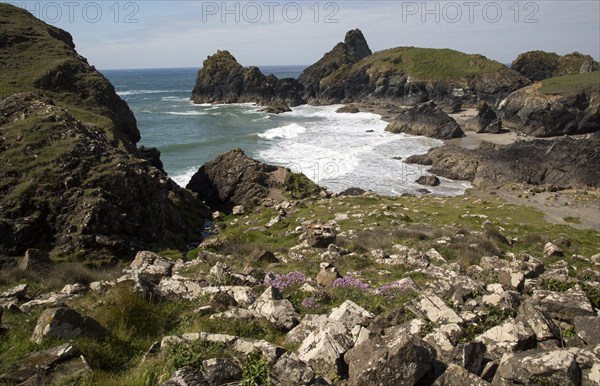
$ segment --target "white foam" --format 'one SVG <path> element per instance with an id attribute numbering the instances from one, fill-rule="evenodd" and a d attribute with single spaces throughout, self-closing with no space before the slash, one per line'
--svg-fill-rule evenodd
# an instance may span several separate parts
<path id="1" fill-rule="evenodd" d="M 394 195 L 405 193 L 413 193 L 422 186 L 416 184 L 415 180 L 421 175 L 427 175 L 426 167 L 405 164 L 402 160 L 413 154 L 425 154 L 430 148 L 443 145 L 443 142 L 435 139 L 385 132 L 386 122 L 378 115 L 370 113 L 341 114 L 334 112 L 341 106 L 297 106 L 294 111 L 281 115 L 287 122 L 301 120 L 302 125 L 292 122 L 257 135 L 267 142 L 267 146 L 256 155 L 263 161 L 287 166 L 293 170 L 302 172 L 314 181 L 325 186 L 334 191 L 339 191 L 354 186 L 373 190 L 381 194 Z M 439 194 L 462 194 L 469 183 L 445 180 L 440 187 L 427 188 Z"/>
<path id="2" fill-rule="evenodd" d="M 167 93 L 178 92 L 178 90 L 127 90 L 125 91 L 116 91 L 116 94 L 120 96 L 124 96 L 140 94 L 148 94 L 163 93 Z"/>
<path id="3" fill-rule="evenodd" d="M 292 123 L 287 125 L 270 129 L 263 133 L 258 134 L 258 137 L 271 140 L 274 139 L 289 139 L 298 137 L 302 133 L 306 132 L 306 128 L 296 123 Z"/>
<path id="4" fill-rule="evenodd" d="M 171 176 L 171 179 L 175 182 L 181 187 L 185 188 L 185 187 L 190 181 L 194 174 L 198 171 L 199 167 L 193 167 L 181 173 Z"/>
<path id="5" fill-rule="evenodd" d="M 162 97 L 161 100 L 165 101 L 182 102 L 186 102 L 190 100 L 190 98 L 182 97 L 170 96 L 166 96 L 168 97 Z"/>
<path id="6" fill-rule="evenodd" d="M 206 115 L 210 114 L 208 112 L 200 111 L 188 111 L 178 112 L 168 111 L 170 112 L 165 112 L 165 114 L 176 115 Z"/>

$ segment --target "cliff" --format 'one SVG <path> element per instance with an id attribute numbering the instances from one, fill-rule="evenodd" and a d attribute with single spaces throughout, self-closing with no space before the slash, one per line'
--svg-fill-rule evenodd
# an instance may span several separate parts
<path id="1" fill-rule="evenodd" d="M 145 158 L 143 154 L 151 154 L 157 164 L 156 153 L 149 149 L 137 150 L 136 143 L 140 137 L 135 118 L 125 102 L 119 98 L 110 82 L 76 52 L 71 36 L 66 32 L 46 24 L 19 8 L 6 4 L 0 4 L 0 23 L 2 27 L 0 38 L 0 72 L 2 88 L 0 98 L 0 230 L 0 255 L 2 259 L 23 254 L 29 247 L 43 248 L 59 259 L 88 259 L 101 260 L 129 257 L 138 247 L 155 248 L 182 246 L 197 239 L 207 211 L 190 192 L 180 188 Z"/>
<path id="2" fill-rule="evenodd" d="M 550 53 L 542 51 L 530 51 L 519 55 L 513 62 L 511 68 L 519 72 L 532 81 L 540 81 L 548 78 L 573 74 L 592 72 L 600 70 L 600 64 L 590 56 L 581 54 L 576 52 L 562 56 L 555 53 Z"/>

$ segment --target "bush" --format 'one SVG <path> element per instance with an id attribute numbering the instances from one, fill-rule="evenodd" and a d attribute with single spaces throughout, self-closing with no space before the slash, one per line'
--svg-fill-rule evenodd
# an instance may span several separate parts
<path id="1" fill-rule="evenodd" d="M 242 368 L 242 374 L 243 378 L 240 386 L 268 386 L 270 385 L 268 361 L 263 357 L 260 351 L 255 351 L 248 355 L 248 356 L 244 362 Z"/>

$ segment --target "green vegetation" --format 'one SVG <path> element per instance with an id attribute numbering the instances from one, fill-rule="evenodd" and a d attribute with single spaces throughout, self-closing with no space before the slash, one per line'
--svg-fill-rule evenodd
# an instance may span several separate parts
<path id="1" fill-rule="evenodd" d="M 592 92 L 600 92 L 600 71 L 593 72 L 568 75 L 546 79 L 542 81 L 542 86 L 539 92 L 546 94 L 568 94 L 588 90 Z"/>
<path id="2" fill-rule="evenodd" d="M 401 71 L 417 79 L 454 79 L 499 71 L 505 67 L 504 65 L 480 55 L 467 54 L 449 49 L 420 48 L 414 47 L 401 47 L 377 52 L 361 61 L 357 66 L 372 66 L 372 71 L 383 73 L 390 71 Z"/>
<path id="3" fill-rule="evenodd" d="M 309 179 L 303 174 L 290 172 L 288 171 L 285 177 L 285 184 L 287 192 L 290 194 L 292 198 L 299 199 L 309 197 L 319 193 L 319 187 L 313 182 Z"/>
<path id="4" fill-rule="evenodd" d="M 243 386 L 269 386 L 270 384 L 268 362 L 259 351 L 255 351 L 248 355 L 243 365 L 242 370 L 243 379 L 240 385 Z"/>

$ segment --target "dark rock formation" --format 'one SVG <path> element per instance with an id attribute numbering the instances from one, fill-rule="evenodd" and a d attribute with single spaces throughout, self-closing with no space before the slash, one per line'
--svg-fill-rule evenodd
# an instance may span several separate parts
<path id="1" fill-rule="evenodd" d="M 337 113 L 350 113 L 354 114 L 360 112 L 359 108 L 353 105 L 347 105 L 342 107 L 341 107 L 336 110 Z"/>
<path id="2" fill-rule="evenodd" d="M 213 160 L 206 163 L 196 172 L 187 186 L 191 191 L 198 193 L 199 198 L 214 210 L 229 211 L 236 205 L 242 205 L 246 208 L 254 207 L 275 190 L 280 192 L 287 191 L 299 194 L 319 194 L 319 188 L 305 177 L 291 172 L 285 168 L 265 164 L 246 156 L 242 149 L 237 148 L 218 156 Z"/>
<path id="3" fill-rule="evenodd" d="M 600 135 L 597 133 L 586 138 L 562 138 L 551 141 L 545 140 L 519 141 L 513 144 L 504 146 L 484 143 L 474 150 L 450 146 L 432 149 L 427 156 L 432 165 L 431 172 L 444 177 L 457 180 L 468 180 L 478 185 L 488 182 L 499 184 L 518 182 L 536 185 L 553 185 L 563 187 L 592 186 L 596 187 L 600 186 L 600 171 L 597 167 L 600 161 Z"/>
<path id="4" fill-rule="evenodd" d="M 334 89 L 323 90 L 322 80 L 337 72 L 345 73 L 349 70 L 351 66 L 359 61 L 359 60 L 372 54 L 372 53 L 361 31 L 357 29 L 347 32 L 344 41 L 337 44 L 332 50 L 327 53 L 317 62 L 311 66 L 305 69 L 299 78 L 299 82 L 304 86 L 304 98 L 310 102 L 317 100 L 321 103 L 326 103 L 320 94 L 329 94 L 335 102 L 344 99 L 343 87 L 340 89 L 339 85 L 335 85 Z M 341 95 L 335 95 L 340 91 Z"/>
<path id="5" fill-rule="evenodd" d="M 474 131 L 478 133 L 489 133 L 496 134 L 500 132 L 502 125 L 496 114 L 486 102 L 481 102 L 478 109 L 478 114 L 474 117 L 465 123 L 465 131 Z"/>
<path id="6" fill-rule="evenodd" d="M 514 92 L 501 103 L 502 119 L 504 125 L 512 131 L 520 132 L 538 137 L 545 137 L 569 134 L 580 134 L 594 132 L 600 130 L 600 71 L 595 73 L 575 75 L 549 79 Z"/>
<path id="7" fill-rule="evenodd" d="M 460 137 L 464 135 L 459 125 L 432 102 L 427 102 L 405 110 L 396 116 L 388 125 L 385 130 L 394 133 L 404 133 L 414 135 L 420 135 L 440 139 L 447 139 Z"/>
<path id="8" fill-rule="evenodd" d="M 282 103 L 292 106 L 296 106 L 305 102 L 301 97 L 302 87 L 297 80 L 289 78 L 279 79 L 273 75 L 265 76 L 256 66 L 245 68 L 227 51 L 218 51 L 213 55 L 208 57 L 203 63 L 203 68 L 199 70 L 195 86 L 191 98 L 194 103 L 236 103 L 255 102 L 268 105 L 274 102 Z"/>
<path id="9" fill-rule="evenodd" d="M 279 114 L 292 111 L 288 105 L 284 103 L 280 102 L 272 102 L 267 106 L 263 109 L 260 110 L 260 111 L 272 114 Z"/>
<path id="10" fill-rule="evenodd" d="M 161 152 L 157 148 L 153 147 L 148 148 L 143 145 L 139 146 L 139 150 L 143 158 L 149 161 L 151 165 L 164 172 L 163 164 L 160 158 Z"/>
<path id="11" fill-rule="evenodd" d="M 419 184 L 427 186 L 439 186 L 440 182 L 439 178 L 433 175 L 429 175 L 425 176 L 421 176 L 415 181 Z"/>
<path id="12" fill-rule="evenodd" d="M 2 26 L 0 65 L 3 81 L 0 99 L 0 236 L 0 265 L 9 256 L 20 256 L 31 247 L 43 245 L 46 251 L 66 257 L 107 259 L 129 257 L 136 248 L 182 247 L 198 238 L 198 231 L 203 225 L 206 210 L 189 191 L 180 188 L 163 173 L 152 165 L 135 146 L 139 136 L 135 120 L 126 103 L 117 96 L 112 85 L 75 51 L 69 34 L 41 22 L 22 9 L 6 4 L 0 4 L 0 22 Z M 159 160 L 156 152 L 151 152 L 155 162 Z"/>
<path id="13" fill-rule="evenodd" d="M 576 52 L 562 56 L 555 53 L 550 53 L 542 51 L 530 51 L 519 55 L 513 62 L 511 67 L 525 76 L 532 81 L 540 81 L 548 78 L 570 74 L 591 72 L 600 70 L 600 64 L 590 56 L 581 54 Z"/>

